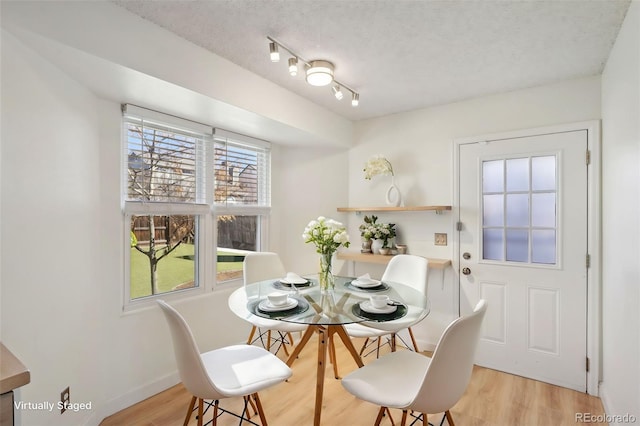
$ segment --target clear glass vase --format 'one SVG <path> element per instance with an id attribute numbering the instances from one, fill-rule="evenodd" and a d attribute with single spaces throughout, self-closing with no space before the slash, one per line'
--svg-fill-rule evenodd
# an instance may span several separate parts
<path id="1" fill-rule="evenodd" d="M 335 286 L 335 282 L 334 277 L 332 271 L 332 263 L 333 253 L 322 253 L 320 259 L 320 266 L 319 279 L 320 287 L 322 292 L 328 292 L 333 290 Z"/>

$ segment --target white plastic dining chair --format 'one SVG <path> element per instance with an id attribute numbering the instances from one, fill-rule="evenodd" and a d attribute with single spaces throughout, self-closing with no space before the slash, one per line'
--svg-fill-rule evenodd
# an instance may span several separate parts
<path id="1" fill-rule="evenodd" d="M 415 289 L 426 296 L 428 287 L 427 275 L 428 273 L 428 262 L 426 258 L 414 255 L 395 255 L 389 262 L 382 277 L 382 282 L 395 282 L 403 284 Z M 411 326 L 415 325 L 418 321 L 407 324 L 406 321 L 401 320 L 397 321 L 389 321 L 384 323 L 384 328 L 377 328 L 374 323 L 369 323 L 365 325 L 357 323 L 345 325 L 345 329 L 351 337 L 360 338 L 366 338 L 360 352 L 362 354 L 371 339 L 377 339 L 377 355 L 379 355 L 380 339 L 386 335 L 390 335 L 391 340 L 392 350 L 395 350 L 395 342 L 397 334 L 402 330 L 407 329 L 415 351 L 419 352 L 417 345 Z"/>
<path id="2" fill-rule="evenodd" d="M 380 406 L 375 425 L 379 425 L 384 414 L 390 408 L 401 409 L 403 413 L 401 425 L 406 425 L 409 410 L 420 413 L 416 418 L 422 418 L 422 425 L 428 425 L 428 414 L 444 413 L 449 426 L 455 426 L 450 410 L 464 394 L 471 377 L 475 353 L 479 339 L 481 326 L 487 307 L 486 300 L 480 300 L 471 315 L 454 320 L 444 331 L 431 358 L 425 355 L 407 350 L 396 351 L 385 355 L 346 376 L 342 381 L 343 388 L 358 398 Z"/>
<path id="3" fill-rule="evenodd" d="M 278 343 L 275 353 L 282 347 L 288 356 L 287 344 L 288 343 L 293 346 L 293 339 L 292 332 L 304 332 L 308 326 L 302 324 L 298 324 L 264 318 L 251 314 L 244 317 L 244 319 L 253 325 L 247 340 L 247 344 L 252 344 L 259 340 L 267 350 L 271 350 L 272 340 Z M 271 279 L 276 279 L 285 277 L 286 271 L 278 254 L 271 252 L 251 252 L 246 255 L 243 264 L 243 274 L 245 287 L 250 284 L 256 282 Z M 272 339 L 272 332 L 278 333 L 278 338 Z M 258 334 L 255 340 L 254 337 L 257 331 Z"/>
<path id="4" fill-rule="evenodd" d="M 190 328 L 182 316 L 172 307 L 162 300 L 157 300 L 159 305 L 168 323 L 172 338 L 174 351 L 180 378 L 186 389 L 193 395 L 185 418 L 184 425 L 188 424 L 197 399 L 198 401 L 198 426 L 202 426 L 204 400 L 212 400 L 213 410 L 213 425 L 217 425 L 218 411 L 229 412 L 219 407 L 219 400 L 227 398 L 242 396 L 245 400 L 243 413 L 234 416 L 249 420 L 248 404 L 252 397 L 252 404 L 258 412 L 262 425 L 268 425 L 258 394 L 262 390 L 287 380 L 292 374 L 292 370 L 277 357 L 263 348 L 247 345 L 235 345 L 200 353 Z"/>

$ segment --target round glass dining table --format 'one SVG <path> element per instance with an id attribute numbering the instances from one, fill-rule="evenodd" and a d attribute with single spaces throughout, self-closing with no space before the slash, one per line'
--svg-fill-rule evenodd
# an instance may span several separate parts
<path id="1" fill-rule="evenodd" d="M 292 284 L 276 279 L 272 279 L 249 284 L 235 291 L 230 297 L 229 306 L 236 315 L 244 318 L 248 315 L 255 315 L 269 319 L 309 325 L 287 361 L 287 365 L 291 366 L 314 333 L 318 333 L 318 349 L 317 380 L 314 419 L 314 426 L 320 426 L 323 391 L 327 351 L 334 368 L 334 376 L 338 378 L 333 337 L 337 334 L 359 367 L 363 366 L 361 358 L 344 328 L 344 324 L 359 323 L 392 332 L 412 325 L 424 319 L 429 313 L 429 302 L 424 294 L 407 285 L 391 282 L 383 282 L 365 287 L 358 287 L 353 278 L 336 276 L 334 289 L 330 291 L 321 291 L 317 276 L 304 276 L 305 282 Z M 372 308 L 369 301 L 372 294 L 388 295 L 389 299 L 387 307 L 380 309 Z M 288 293 L 287 303 L 281 307 L 270 305 L 267 296 L 272 293 Z"/>

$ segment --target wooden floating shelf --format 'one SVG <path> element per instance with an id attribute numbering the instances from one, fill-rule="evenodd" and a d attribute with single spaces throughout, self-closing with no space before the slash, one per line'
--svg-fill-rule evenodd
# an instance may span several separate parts
<path id="1" fill-rule="evenodd" d="M 394 255 L 377 255 L 366 253 L 350 252 L 337 252 L 337 259 L 351 261 L 386 265 Z M 444 269 L 452 264 L 451 260 L 447 259 L 427 258 L 429 267 L 435 269 Z"/>
<path id="2" fill-rule="evenodd" d="M 389 206 L 381 207 L 338 207 L 337 210 L 339 212 L 391 212 L 414 211 L 435 211 L 439 213 L 452 210 L 452 206 L 439 205 L 441 206 L 418 206 L 396 207 L 387 207 Z"/>

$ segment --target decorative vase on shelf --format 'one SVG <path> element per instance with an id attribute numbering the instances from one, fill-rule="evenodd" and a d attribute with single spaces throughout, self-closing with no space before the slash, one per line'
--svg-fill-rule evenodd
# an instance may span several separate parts
<path id="1" fill-rule="evenodd" d="M 384 247 L 379 249 L 379 253 L 382 255 L 387 255 L 391 254 L 391 248 L 387 247 Z"/>
<path id="2" fill-rule="evenodd" d="M 373 253 L 374 254 L 380 254 L 380 250 L 383 246 L 384 244 L 384 240 L 380 239 L 374 239 L 373 241 L 372 239 L 371 250 Z"/>
<path id="3" fill-rule="evenodd" d="M 401 193 L 399 189 L 395 184 L 395 176 L 392 175 L 392 181 L 391 185 L 387 191 L 386 196 L 386 201 L 387 205 L 394 206 L 402 206 L 402 197 Z"/>
<path id="4" fill-rule="evenodd" d="M 332 263 L 333 253 L 322 253 L 320 259 L 320 266 L 319 281 L 322 294 L 333 290 L 335 286 L 335 282 L 334 277 L 332 273 Z"/>
<path id="5" fill-rule="evenodd" d="M 370 239 L 364 239 L 362 240 L 361 251 L 363 253 L 370 253 L 373 251 L 371 250 L 372 240 Z"/>

